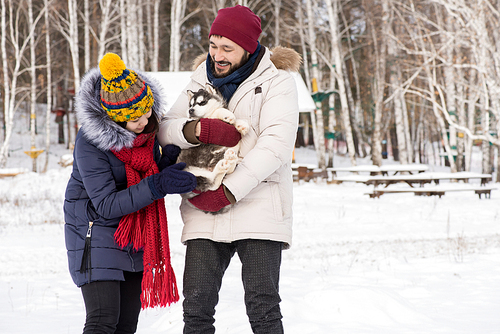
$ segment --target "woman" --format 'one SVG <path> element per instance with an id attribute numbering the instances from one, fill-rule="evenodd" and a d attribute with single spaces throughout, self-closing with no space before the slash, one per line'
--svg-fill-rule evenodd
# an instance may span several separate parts
<path id="1" fill-rule="evenodd" d="M 180 148 L 170 145 L 165 147 L 161 156 L 156 136 L 162 103 L 159 85 L 147 76 L 128 69 L 117 54 L 107 53 L 99 63 L 99 69 L 92 69 L 82 80 L 80 91 L 76 97 L 76 112 L 81 128 L 75 140 L 73 171 L 67 186 L 64 205 L 65 221 L 65 235 L 70 273 L 76 285 L 81 288 L 87 313 L 84 333 L 135 333 L 141 307 L 165 306 L 179 299 L 175 278 L 170 262 L 166 214 L 163 197 L 168 194 L 189 192 L 196 187 L 196 178 L 192 174 L 182 171 L 184 164 L 174 164 Z"/>

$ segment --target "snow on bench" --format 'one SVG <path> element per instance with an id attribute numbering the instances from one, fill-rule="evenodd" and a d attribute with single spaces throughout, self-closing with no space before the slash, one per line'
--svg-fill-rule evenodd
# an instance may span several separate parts
<path id="1" fill-rule="evenodd" d="M 4 169 L 0 169 L 0 178 L 6 177 L 10 177 L 29 172 L 30 171 L 26 168 L 2 168 Z"/>
<path id="2" fill-rule="evenodd" d="M 73 154 L 65 154 L 63 155 L 62 155 L 59 162 L 57 163 L 59 164 L 63 167 L 71 166 L 73 163 Z"/>
<path id="3" fill-rule="evenodd" d="M 343 182 L 349 182 L 366 183 L 370 180 L 370 176 L 364 175 L 348 175 L 346 176 L 337 177 L 327 182 L 330 184 L 339 184 Z"/>
<path id="4" fill-rule="evenodd" d="M 481 186 L 457 187 L 453 187 L 438 186 L 434 187 L 412 188 L 374 189 L 370 192 L 364 194 L 370 196 L 370 198 L 379 198 L 382 194 L 399 193 L 413 193 L 417 196 L 444 196 L 446 192 L 472 191 L 479 196 L 481 200 L 483 193 L 485 196 L 485 198 L 491 198 L 491 190 L 497 190 L 498 188 L 493 186 L 489 187 Z"/>

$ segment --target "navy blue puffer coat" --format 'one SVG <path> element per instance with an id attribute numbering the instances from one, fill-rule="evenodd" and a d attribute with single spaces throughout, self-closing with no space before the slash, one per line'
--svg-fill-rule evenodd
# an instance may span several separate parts
<path id="1" fill-rule="evenodd" d="M 100 73 L 97 68 L 92 70 L 83 78 L 79 94 L 75 97 L 77 118 L 82 126 L 75 140 L 73 171 L 67 186 L 64 205 L 65 223 L 65 238 L 68 255 L 69 269 L 73 280 L 78 287 L 92 281 L 113 280 L 124 280 L 123 271 L 137 272 L 143 270 L 142 251 L 134 251 L 131 247 L 121 248 L 114 242 L 114 234 L 122 217 L 138 210 L 150 204 L 156 199 L 149 187 L 147 179 L 143 179 L 140 183 L 128 188 L 124 163 L 111 152 L 110 148 L 119 149 L 131 146 L 136 136 L 133 132 L 126 130 L 110 119 L 100 104 Z M 159 117 L 162 106 L 160 87 L 153 79 L 139 72 L 142 78 L 150 85 L 155 100 L 152 117 Z M 86 236 L 90 221 L 93 222 L 91 234 L 90 270 L 80 272 Z M 156 141 L 154 148 L 155 161 L 159 161 L 160 155 L 158 143 Z"/>

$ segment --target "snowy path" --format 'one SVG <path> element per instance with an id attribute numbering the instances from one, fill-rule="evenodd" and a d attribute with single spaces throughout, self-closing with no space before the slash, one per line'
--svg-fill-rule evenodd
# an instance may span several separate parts
<path id="1" fill-rule="evenodd" d="M 350 184 L 332 185 L 310 183 L 295 185 L 294 226 L 294 246 L 284 252 L 281 283 L 285 329 L 288 334 L 325 333 L 357 334 L 446 333 L 468 334 L 473 333 L 500 333 L 500 192 L 493 192 L 490 200 L 481 199 L 470 193 L 450 193 L 439 199 L 435 197 L 416 197 L 410 194 L 384 196 L 379 199 L 371 199 L 363 195 L 367 186 Z M 0 196 L 10 195 L 0 203 L 0 333 L 51 333 L 81 333 L 85 313 L 80 291 L 74 286 L 67 271 L 62 223 L 40 223 L 40 215 L 62 220 L 60 199 L 68 174 L 63 170 L 59 175 L 31 176 L 22 181 L 0 181 Z M 224 280 L 216 316 L 217 333 L 251 333 L 244 310 L 238 258 L 234 257 Z M 138 333 L 182 333 L 182 307 L 179 303 L 167 309 L 147 310 L 141 314 Z M 178 197 L 168 196 L 167 203 L 174 268 L 181 289 L 184 247 L 179 243 L 181 224 L 177 210 Z M 46 189 L 29 193 L 36 186 L 45 185 Z"/>

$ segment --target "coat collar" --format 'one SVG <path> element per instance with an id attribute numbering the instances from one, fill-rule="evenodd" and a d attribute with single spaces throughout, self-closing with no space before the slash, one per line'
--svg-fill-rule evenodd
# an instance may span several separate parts
<path id="1" fill-rule="evenodd" d="M 266 48 L 266 54 L 276 68 L 282 70 L 298 72 L 302 63 L 301 56 L 294 50 L 290 48 L 278 46 L 271 49 L 270 50 Z M 193 71 L 200 67 L 200 65 L 204 63 L 208 54 L 206 53 L 200 55 L 194 60 L 193 65 Z"/>
<path id="2" fill-rule="evenodd" d="M 258 67 L 240 87 L 239 90 L 248 83 L 252 83 L 252 87 L 259 85 L 264 81 L 278 74 L 278 70 L 293 71 L 298 71 L 302 62 L 301 56 L 297 52 L 292 49 L 284 47 L 276 47 L 270 50 L 266 48 L 266 51 L 260 62 Z M 205 61 L 207 56 L 207 52 L 197 57 L 193 63 L 193 68 L 194 72 L 190 78 L 202 86 L 206 86 L 208 83 Z M 269 75 L 263 75 L 266 71 Z"/>

